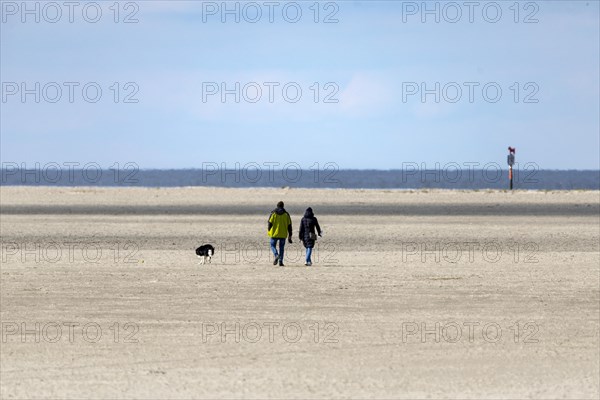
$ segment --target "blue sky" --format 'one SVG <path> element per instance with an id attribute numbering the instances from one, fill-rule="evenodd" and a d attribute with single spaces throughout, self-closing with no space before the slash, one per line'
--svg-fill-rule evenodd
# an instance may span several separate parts
<path id="1" fill-rule="evenodd" d="M 22 2 L 2 2 L 1 51 L 2 109 L 0 154 L 4 163 L 95 162 L 106 168 L 115 163 L 133 162 L 143 168 L 199 168 L 203 162 L 236 163 L 294 162 L 304 167 L 332 162 L 342 168 L 395 169 L 408 162 L 434 167 L 436 163 L 504 163 L 508 145 L 517 147 L 517 161 L 553 169 L 600 169 L 599 5 L 598 1 L 550 1 L 528 2 L 475 2 L 471 9 L 462 2 L 426 2 L 428 10 L 439 10 L 439 15 L 423 13 L 423 2 L 382 1 L 294 2 L 227 2 L 233 14 L 223 14 L 223 2 L 136 1 L 119 3 L 119 16 L 115 15 L 114 1 L 78 2 L 69 21 L 69 10 L 61 1 L 48 6 L 46 2 L 27 2 L 29 9 L 39 8 L 39 15 L 23 13 Z M 221 84 L 233 92 L 221 98 Z M 123 23 L 127 14 L 138 22 Z M 73 89 L 73 102 L 69 102 L 69 84 Z M 97 87 L 103 92 L 93 103 Z M 81 92 L 87 84 L 88 101 Z M 22 88 L 31 90 L 23 99 Z M 103 14 L 94 22 L 98 8 Z M 330 14 L 331 24 L 322 21 Z"/>

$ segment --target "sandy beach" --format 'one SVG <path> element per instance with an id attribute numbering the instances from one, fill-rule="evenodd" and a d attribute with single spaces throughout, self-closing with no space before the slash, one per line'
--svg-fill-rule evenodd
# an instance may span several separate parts
<path id="1" fill-rule="evenodd" d="M 1 332 L 0 398 L 72 399 L 325 398 L 597 399 L 600 395 L 600 195 L 598 191 L 512 191 L 240 189 L 203 188 L 94 188 L 2 187 L 0 192 L 2 249 L 0 303 Z M 286 267 L 273 266 L 266 231 L 267 217 L 279 199 L 284 201 L 294 223 L 294 243 L 286 246 Z M 298 223 L 306 207 L 312 206 L 325 233 L 317 243 L 312 267 L 304 266 L 304 249 L 297 239 Z M 211 264 L 201 265 L 193 250 L 206 242 L 217 248 Z"/>

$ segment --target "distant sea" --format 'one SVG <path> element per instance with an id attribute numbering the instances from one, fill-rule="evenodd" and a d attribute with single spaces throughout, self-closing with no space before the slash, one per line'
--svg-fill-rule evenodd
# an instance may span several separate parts
<path id="1" fill-rule="evenodd" d="M 75 186 L 126 187 L 177 187 L 200 186 L 235 188 L 268 187 L 316 188 L 413 189 L 509 189 L 508 170 L 499 168 L 477 169 L 444 169 L 420 170 L 413 168 L 402 170 L 339 170 L 334 168 L 322 170 L 290 169 L 285 170 L 277 169 L 178 169 L 174 170 L 156 169 L 139 169 L 129 164 L 126 168 L 114 169 L 66 169 L 46 167 L 23 169 L 14 166 L 0 170 L 1 174 L 0 186 Z M 600 170 L 542 170 L 531 168 L 514 171 L 513 184 L 515 189 L 530 190 L 600 190 Z"/>

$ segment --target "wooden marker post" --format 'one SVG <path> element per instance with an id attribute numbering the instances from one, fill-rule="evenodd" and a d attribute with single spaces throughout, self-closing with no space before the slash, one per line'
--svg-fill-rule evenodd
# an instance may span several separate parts
<path id="1" fill-rule="evenodd" d="M 513 190 L 513 167 L 515 160 L 515 153 L 516 149 L 509 146 L 508 148 L 509 152 L 507 159 L 507 162 L 509 166 L 509 186 L 510 190 Z"/>

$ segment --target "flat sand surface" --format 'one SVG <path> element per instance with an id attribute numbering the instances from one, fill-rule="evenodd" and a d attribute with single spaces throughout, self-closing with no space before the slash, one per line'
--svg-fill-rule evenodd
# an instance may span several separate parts
<path id="1" fill-rule="evenodd" d="M 2 323 L 0 398 L 72 399 L 323 398 L 474 398 L 552 398 L 595 399 L 599 398 L 600 238 L 600 193 L 596 191 L 564 191 L 552 192 L 257 189 L 175 188 L 92 188 L 2 187 L 0 191 L 2 247 L 0 317 Z M 286 245 L 286 267 L 273 266 L 266 233 L 266 219 L 278 200 L 284 200 L 294 223 L 294 243 Z M 325 233 L 316 246 L 312 267 L 304 267 L 303 248 L 296 238 L 300 219 L 306 206 L 312 206 Z M 217 248 L 211 264 L 201 265 L 193 249 L 208 242 Z"/>

